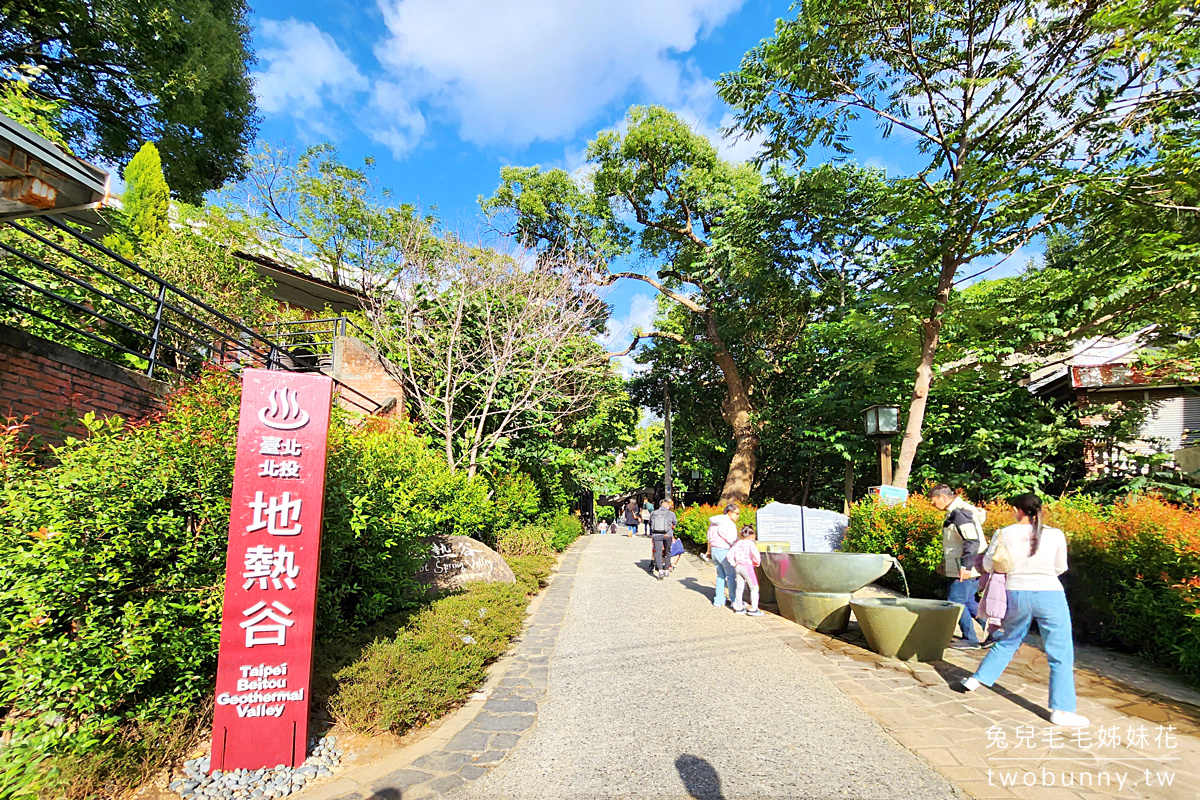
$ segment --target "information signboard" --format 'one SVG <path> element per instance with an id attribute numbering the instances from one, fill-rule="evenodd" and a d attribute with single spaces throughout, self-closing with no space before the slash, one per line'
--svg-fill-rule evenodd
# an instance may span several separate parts
<path id="1" fill-rule="evenodd" d="M 835 512 L 776 502 L 772 502 L 757 511 L 756 518 L 758 541 L 766 543 L 788 543 L 791 552 L 833 552 L 840 548 L 849 520 L 845 515 Z"/>
<path id="2" fill-rule="evenodd" d="M 332 380 L 324 376 L 262 370 L 244 371 L 233 488 L 210 768 L 223 770 L 302 765 L 306 755 L 313 636 L 323 508 L 327 442 L 332 396 Z"/>

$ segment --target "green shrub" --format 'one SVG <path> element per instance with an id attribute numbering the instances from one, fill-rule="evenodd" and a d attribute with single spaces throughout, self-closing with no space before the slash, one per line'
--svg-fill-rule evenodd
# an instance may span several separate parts
<path id="1" fill-rule="evenodd" d="M 551 530 L 552 534 L 549 544 L 553 551 L 558 552 L 564 551 L 581 536 L 583 532 L 581 520 L 570 512 L 560 510 L 547 518 L 543 523 Z"/>
<path id="2" fill-rule="evenodd" d="M 172 399 L 161 419 L 142 424 L 87 420 L 93 435 L 57 450 L 55 463 L 42 468 L 19 457 L 12 430 L 0 442 L 4 487 L 0 499 L 0 705 L 13 743 L 0 751 L 0 796 L 23 792 L 86 796 L 98 780 L 121 788 L 175 754 L 160 742 L 172 738 L 181 719 L 194 731 L 196 716 L 208 713 L 218 646 L 240 385 L 228 375 L 214 371 Z M 440 458 L 406 426 L 379 422 L 353 429 L 337 423 L 331 429 L 318 616 L 319 635 L 342 635 L 414 603 L 413 573 L 424 554 L 423 537 L 440 531 L 477 535 L 489 529 L 495 516 L 481 481 L 450 473 Z"/>
<path id="3" fill-rule="evenodd" d="M 463 702 L 485 679 L 487 666 L 506 651 L 513 637 L 520 631 L 529 593 L 534 592 L 549 573 L 554 560 L 546 556 L 530 556 L 507 559 L 517 578 L 516 584 L 469 583 L 461 593 L 443 597 L 415 616 L 408 626 L 394 639 L 377 641 L 367 648 L 360 660 L 336 674 L 339 685 L 331 704 L 336 718 L 355 731 L 366 733 L 390 732 L 398 734 L 437 718 Z"/>
<path id="4" fill-rule="evenodd" d="M 554 531 L 542 525 L 526 525 L 516 528 L 496 531 L 495 538 L 497 552 L 504 556 L 526 556 L 547 555 L 552 552 L 551 543 L 554 537 Z"/>
<path id="5" fill-rule="evenodd" d="M 357 429 L 342 425 L 331 427 L 322 547 L 321 590 L 318 595 L 318 624 L 321 630 L 344 633 L 356 630 L 411 603 L 417 591 L 414 576 L 426 554 L 425 538 L 445 533 L 486 539 L 496 518 L 483 479 L 469 479 L 464 471 L 452 473 L 438 454 L 406 424 L 377 419 Z"/>
<path id="6" fill-rule="evenodd" d="M 723 507 L 715 505 L 697 505 L 687 507 L 677 512 L 676 534 L 682 539 L 690 541 L 701 546 L 707 546 L 707 533 L 710 517 L 723 513 Z M 756 509 L 751 506 L 740 506 L 740 512 L 738 522 L 739 527 L 746 525 L 754 526 L 756 522 Z"/>
<path id="7" fill-rule="evenodd" d="M 1151 497 L 1113 505 L 1106 513 L 1097 514 L 1090 508 L 1052 506 L 1049 523 L 1061 527 L 1068 536 L 1070 569 L 1064 578 L 1076 631 L 1088 640 L 1141 654 L 1179 671 L 1189 682 L 1200 683 L 1200 515 Z"/>
<path id="8" fill-rule="evenodd" d="M 496 511 L 496 529 L 501 530 L 518 527 L 535 522 L 541 510 L 541 492 L 536 482 L 527 474 L 519 472 L 496 475 L 491 481 L 493 501 Z"/>
<path id="9" fill-rule="evenodd" d="M 943 560 L 941 533 L 944 515 L 922 496 L 914 495 L 904 504 L 879 503 L 869 496 L 852 507 L 845 537 L 840 549 L 848 552 L 887 553 L 897 558 L 904 570 L 912 597 L 944 598 L 947 582 L 938 572 Z M 904 589 L 903 579 L 893 571 L 884 576 L 879 582 L 899 591 Z"/>

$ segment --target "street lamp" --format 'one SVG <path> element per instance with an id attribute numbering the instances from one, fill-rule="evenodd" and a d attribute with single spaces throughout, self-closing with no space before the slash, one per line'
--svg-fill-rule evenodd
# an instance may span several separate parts
<path id="1" fill-rule="evenodd" d="M 874 405 L 864 411 L 866 435 L 873 438 L 879 436 L 889 436 L 897 434 L 899 430 L 898 424 L 899 408 L 895 406 Z"/>
<path id="2" fill-rule="evenodd" d="M 876 440 L 879 452 L 881 479 L 881 485 L 890 485 L 892 481 L 891 437 L 899 433 L 899 410 L 898 406 L 880 405 L 874 405 L 864 410 L 864 417 L 866 433 L 868 437 Z"/>

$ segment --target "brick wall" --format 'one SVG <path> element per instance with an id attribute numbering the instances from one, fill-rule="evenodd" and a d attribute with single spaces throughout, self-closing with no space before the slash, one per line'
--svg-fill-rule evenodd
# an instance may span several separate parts
<path id="1" fill-rule="evenodd" d="M 0 324 L 0 416 L 13 417 L 19 421 L 26 417 L 30 431 L 56 443 L 69 434 L 82 434 L 85 430 L 77 419 L 92 410 L 99 417 L 119 415 L 128 419 L 140 419 L 162 409 L 167 385 L 102 360 Z"/>
<path id="2" fill-rule="evenodd" d="M 391 399 L 395 401 L 390 409 L 380 414 L 383 416 L 402 416 L 404 404 L 403 385 L 389 374 L 379 353 L 371 346 L 354 337 L 338 336 L 334 340 L 332 376 L 382 405 L 387 405 Z M 354 401 L 363 401 L 350 393 L 345 393 L 339 401 L 343 406 L 354 412 L 363 413 L 364 409 L 355 406 Z"/>

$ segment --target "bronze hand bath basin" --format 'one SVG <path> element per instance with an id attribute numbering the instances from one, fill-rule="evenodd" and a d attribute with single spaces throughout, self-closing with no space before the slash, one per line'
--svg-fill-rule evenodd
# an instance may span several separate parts
<path id="1" fill-rule="evenodd" d="M 852 593 L 887 573 L 894 563 L 893 557 L 883 554 L 779 552 L 765 552 L 761 554 L 763 571 L 777 589 L 818 593 Z"/>

